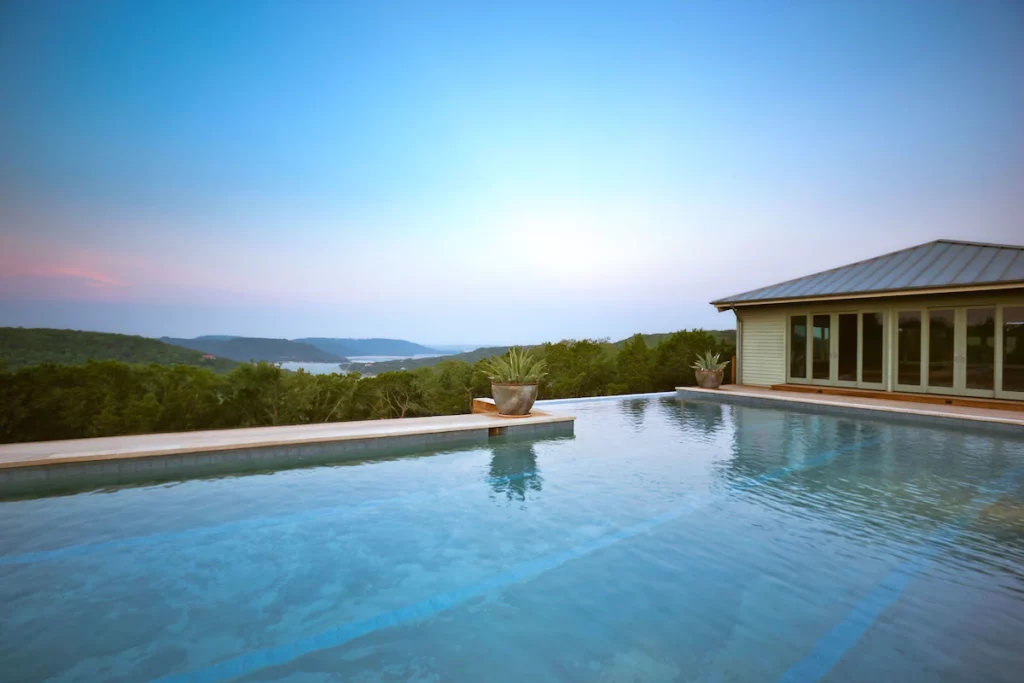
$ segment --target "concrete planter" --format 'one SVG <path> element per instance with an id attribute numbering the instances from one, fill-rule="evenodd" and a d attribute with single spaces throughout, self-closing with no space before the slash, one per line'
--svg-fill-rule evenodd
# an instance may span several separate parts
<path id="1" fill-rule="evenodd" d="M 492 383 L 492 394 L 499 414 L 509 416 L 525 416 L 529 414 L 532 407 L 537 398 L 538 390 L 537 384 Z"/>
<path id="2" fill-rule="evenodd" d="M 715 371 L 709 370 L 695 370 L 696 381 L 701 388 L 712 389 L 718 389 L 723 381 L 724 370 L 719 370 Z"/>

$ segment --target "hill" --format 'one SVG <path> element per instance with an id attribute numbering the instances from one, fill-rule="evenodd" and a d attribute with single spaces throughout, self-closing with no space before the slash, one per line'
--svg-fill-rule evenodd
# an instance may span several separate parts
<path id="1" fill-rule="evenodd" d="M 187 365 L 207 367 L 218 372 L 224 372 L 236 366 L 235 362 L 226 359 L 204 360 L 201 353 L 195 350 L 165 343 L 159 340 L 139 336 L 58 329 L 38 328 L 7 328 L 0 328 L 0 361 L 5 361 L 11 369 L 47 363 L 74 365 L 83 364 L 90 360 L 113 360 L 135 364 Z"/>
<path id="2" fill-rule="evenodd" d="M 288 361 L 338 363 L 347 362 L 346 358 L 322 350 L 312 345 L 284 339 L 276 339 L 241 337 L 221 338 L 200 337 L 193 339 L 185 339 L 164 337 L 160 341 L 192 349 L 241 362 L 247 362 L 251 360 L 274 362 L 283 362 Z"/>
<path id="3" fill-rule="evenodd" d="M 444 354 L 442 351 L 405 340 L 382 338 L 359 339 L 351 338 L 300 338 L 292 341 L 311 345 L 325 352 L 340 356 L 389 356 L 410 357 L 423 354 Z"/>
<path id="4" fill-rule="evenodd" d="M 721 342 L 735 346 L 736 338 L 736 334 L 735 330 L 709 330 L 708 332 L 714 336 Z M 655 333 L 642 335 L 648 347 L 653 349 L 664 340 L 672 336 L 673 333 L 670 332 L 666 333 Z M 617 348 L 621 348 L 628 340 L 628 338 L 613 343 Z"/>

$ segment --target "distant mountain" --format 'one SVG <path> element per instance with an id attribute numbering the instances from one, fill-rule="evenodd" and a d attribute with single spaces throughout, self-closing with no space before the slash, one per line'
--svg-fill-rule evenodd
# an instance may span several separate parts
<path id="1" fill-rule="evenodd" d="M 411 370 L 435 365 L 444 361 L 451 360 L 463 361 L 471 364 L 479 360 L 493 356 L 502 355 L 508 352 L 509 346 L 486 347 L 467 352 L 436 357 L 415 359 L 411 358 L 391 361 L 370 363 L 363 363 L 353 362 L 349 369 L 353 371 L 357 371 L 364 375 L 375 375 L 385 372 L 403 370 Z"/>
<path id="2" fill-rule="evenodd" d="M 100 361 L 111 360 L 137 364 L 186 365 L 206 367 L 219 372 L 224 372 L 236 366 L 236 362 L 226 359 L 202 359 L 202 353 L 193 349 L 172 345 L 159 340 L 139 336 L 58 329 L 38 328 L 9 328 L 0 328 L 0 361 L 5 361 L 10 369 L 46 363 L 77 365 L 92 360 Z"/>
<path id="3" fill-rule="evenodd" d="M 483 345 L 477 344 L 476 345 L 470 344 L 462 344 L 458 345 L 434 345 L 431 347 L 441 352 L 453 354 L 469 352 L 483 347 Z"/>
<path id="4" fill-rule="evenodd" d="M 350 370 L 357 371 L 364 375 L 375 375 L 385 372 L 404 370 L 412 370 L 423 367 L 429 367 L 448 360 L 457 360 L 466 362 L 471 364 L 482 359 L 507 353 L 510 347 L 506 346 L 476 348 L 472 351 L 436 357 L 416 359 L 409 358 L 400 360 L 371 363 L 354 363 L 350 366 Z M 657 333 L 642 335 L 648 347 L 652 349 L 664 340 L 671 337 L 673 333 Z M 723 342 L 735 345 L 735 330 L 709 330 L 708 332 Z M 628 339 L 624 339 L 608 345 L 621 348 Z M 532 348 L 527 345 L 523 348 Z"/>
<path id="5" fill-rule="evenodd" d="M 345 357 L 360 356 L 388 356 L 409 357 L 425 354 L 444 354 L 442 351 L 405 340 L 381 338 L 360 339 L 350 338 L 300 338 L 293 341 L 312 345 L 325 352 Z"/>
<path id="6" fill-rule="evenodd" d="M 243 362 L 252 360 L 274 362 L 314 362 L 337 363 L 347 362 L 346 357 L 327 352 L 312 345 L 284 339 L 276 339 L 241 337 L 215 338 L 205 337 L 186 339 L 163 337 L 160 341 L 200 351 L 204 353 Z"/>

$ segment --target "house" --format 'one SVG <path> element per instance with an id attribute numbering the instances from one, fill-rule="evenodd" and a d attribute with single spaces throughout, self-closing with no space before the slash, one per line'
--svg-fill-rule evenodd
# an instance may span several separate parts
<path id="1" fill-rule="evenodd" d="M 202 359 L 205 360 L 215 360 L 216 356 L 212 354 L 203 354 Z"/>
<path id="2" fill-rule="evenodd" d="M 737 382 L 753 386 L 809 385 L 1024 400 L 1024 247 L 949 240 L 938 240 L 874 258 L 713 301 L 719 311 L 733 310 L 737 318 Z"/>

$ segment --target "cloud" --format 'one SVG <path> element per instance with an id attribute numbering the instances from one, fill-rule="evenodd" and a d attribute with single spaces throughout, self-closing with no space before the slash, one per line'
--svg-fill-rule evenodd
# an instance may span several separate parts
<path id="1" fill-rule="evenodd" d="M 98 271 L 75 267 L 37 266 L 31 270 L 30 275 L 43 278 L 68 278 L 82 280 L 89 286 L 96 287 L 126 287 L 125 283 L 108 274 Z"/>
<path id="2" fill-rule="evenodd" d="M 123 299 L 132 288 L 124 281 L 106 270 L 93 267 L 55 263 L 36 254 L 23 253 L 16 255 L 9 252 L 0 264 L 0 297 L 10 300 L 35 300 L 56 299 L 80 301 L 91 300 L 98 301 Z"/>

